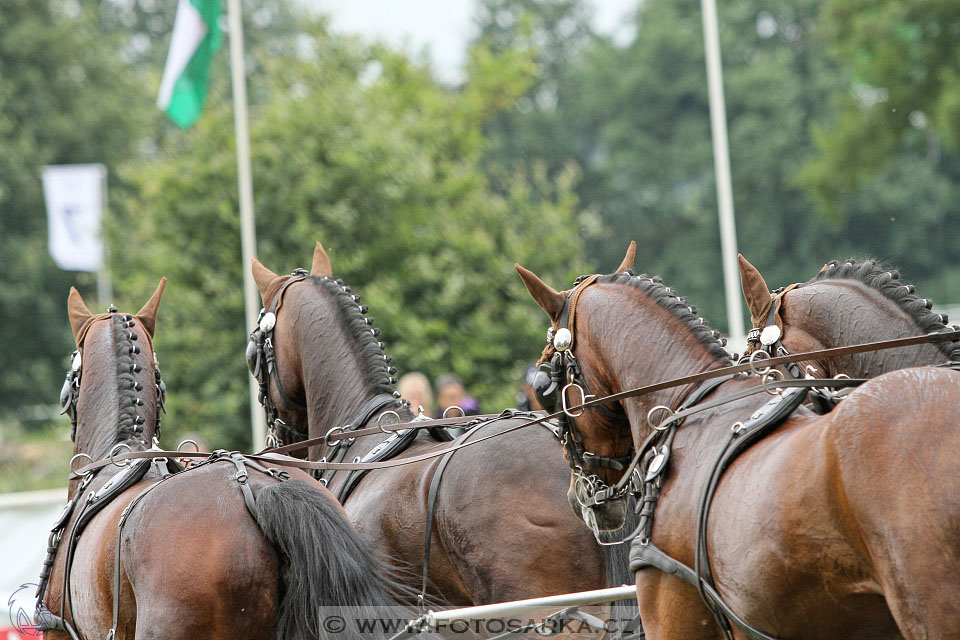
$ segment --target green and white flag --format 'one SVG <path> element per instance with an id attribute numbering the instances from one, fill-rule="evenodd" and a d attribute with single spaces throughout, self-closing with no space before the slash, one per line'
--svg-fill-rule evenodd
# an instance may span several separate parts
<path id="1" fill-rule="evenodd" d="M 220 45 L 221 38 L 217 22 L 220 14 L 220 0 L 179 0 L 170 46 L 157 101 L 158 106 L 181 128 L 189 128 L 201 113 L 207 90 L 211 60 Z"/>

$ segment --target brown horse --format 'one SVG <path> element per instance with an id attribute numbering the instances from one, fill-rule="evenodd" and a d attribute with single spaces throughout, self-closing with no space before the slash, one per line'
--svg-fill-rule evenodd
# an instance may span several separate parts
<path id="1" fill-rule="evenodd" d="M 624 545 L 604 552 L 565 504 L 566 473 L 555 434 L 543 425 L 536 425 L 457 451 L 445 466 L 440 458 L 372 472 L 359 478 L 344 472 L 326 473 L 324 480 L 341 499 L 355 526 L 374 540 L 383 552 L 420 572 L 424 566 L 426 527 L 430 522 L 429 593 L 453 604 L 470 605 L 571 592 L 630 582 Z M 302 270 L 294 276 L 278 276 L 254 259 L 253 269 L 267 312 L 260 327 L 269 332 L 276 364 L 267 375 L 268 419 L 275 416 L 287 441 L 325 435 L 332 428 L 354 428 L 413 419 L 408 407 L 393 394 L 393 370 L 371 321 L 348 286 L 333 277 L 328 257 L 318 242 L 310 274 Z M 385 440 L 387 435 L 370 435 L 311 450 L 310 459 L 332 461 L 361 459 Z M 447 447 L 421 431 L 401 457 L 435 451 Z M 471 433 L 483 435 L 504 431 L 528 420 L 519 416 L 488 422 Z M 435 483 L 435 505 L 431 515 L 428 496 Z M 418 577 L 409 586 L 422 587 Z M 345 484 L 357 483 L 348 493 Z"/>
<path id="2" fill-rule="evenodd" d="M 741 283 L 755 329 L 762 329 L 774 321 L 778 325 L 782 345 L 791 354 L 944 331 L 949 329 L 945 315 L 931 311 L 932 301 L 915 296 L 915 287 L 900 280 L 900 274 L 871 260 L 827 263 L 814 278 L 771 295 L 762 276 L 756 268 L 740 255 Z M 896 369 L 942 363 L 960 359 L 960 348 L 949 342 L 854 354 L 811 363 L 822 376 L 831 377 L 842 373 L 852 377 L 869 378 Z M 769 319 L 771 308 L 775 316 Z"/>
<path id="3" fill-rule="evenodd" d="M 659 447 L 644 458 L 644 504 L 650 507 L 652 530 L 639 536 L 632 550 L 641 613 L 648 638 L 718 638 L 733 615 L 752 631 L 735 621 L 730 635 L 747 638 L 960 638 L 960 615 L 955 605 L 960 595 L 960 481 L 952 451 L 960 450 L 960 373 L 948 369 L 914 368 L 887 373 L 864 384 L 827 416 L 816 416 L 802 406 L 758 441 L 752 439 L 754 420 L 773 413 L 763 392 L 690 413 L 679 427 L 665 418 L 695 392 L 694 385 L 675 387 L 622 401 L 625 417 L 615 421 L 589 408 L 569 427 L 586 449 L 621 456 L 630 440 L 638 448 L 651 436 Z M 728 361 L 718 342 L 676 294 L 654 279 L 622 272 L 585 282 L 573 290 L 574 303 L 519 266 L 525 284 L 557 328 L 554 345 L 576 355 L 583 385 L 599 396 L 722 367 Z M 730 379 L 706 397 L 708 401 L 757 388 L 755 376 Z M 710 619 L 718 600 L 702 597 L 694 585 L 702 579 L 707 586 L 711 578 L 729 613 Z M 754 443 L 734 459 L 717 460 L 740 442 Z M 657 548 L 695 570 L 689 572 L 657 555 Z M 603 480 L 613 484 L 617 474 L 602 470 Z M 569 321 L 569 335 L 559 330 L 561 321 Z M 650 433 L 648 419 L 664 431 Z"/>
<path id="4" fill-rule="evenodd" d="M 38 606 L 38 625 L 49 638 L 301 638 L 336 637 L 321 619 L 319 606 L 335 607 L 341 616 L 363 615 L 366 605 L 393 604 L 388 571 L 359 542 L 341 509 L 325 489 L 304 472 L 268 470 L 238 455 L 223 454 L 180 474 L 163 459 L 145 459 L 123 467 L 118 461 L 69 482 L 69 507 L 42 576 L 42 607 Z M 139 314 L 91 314 L 75 289 L 71 291 L 68 309 L 78 348 L 61 397 L 74 423 L 76 467 L 126 452 L 147 450 L 158 434 L 163 392 L 151 342 L 164 281 Z"/>

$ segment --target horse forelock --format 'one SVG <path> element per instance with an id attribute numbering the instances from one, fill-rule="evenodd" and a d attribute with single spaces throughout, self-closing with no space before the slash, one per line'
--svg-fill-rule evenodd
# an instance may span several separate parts
<path id="1" fill-rule="evenodd" d="M 651 277 L 644 274 L 634 275 L 630 271 L 601 276 L 596 283 L 625 285 L 638 290 L 676 318 L 687 328 L 714 359 L 726 365 L 731 363 L 730 355 L 724 347 L 718 332 L 710 328 L 704 319 L 698 315 L 694 306 L 688 304 L 685 298 L 678 295 L 676 291 L 664 285 L 659 277 Z"/>
<path id="2" fill-rule="evenodd" d="M 834 280 L 853 281 L 862 284 L 879 293 L 894 304 L 924 333 L 943 331 L 949 328 L 943 321 L 941 315 L 927 308 L 929 300 L 914 295 L 912 285 L 899 279 L 899 273 L 875 260 L 869 259 L 862 262 L 850 259 L 842 263 L 835 261 L 830 262 L 814 277 L 801 286 Z M 941 342 L 936 345 L 944 355 L 955 358 L 960 356 L 960 350 L 952 342 Z"/>

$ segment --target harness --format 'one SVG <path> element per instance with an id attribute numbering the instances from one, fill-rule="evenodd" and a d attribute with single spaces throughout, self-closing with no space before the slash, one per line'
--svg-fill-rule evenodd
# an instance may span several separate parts
<path id="1" fill-rule="evenodd" d="M 759 372 L 754 367 L 755 355 L 748 360 L 749 367 L 762 375 L 760 387 L 707 402 L 706 398 L 725 382 L 734 378 L 737 374 L 729 374 L 703 380 L 684 399 L 677 411 L 665 406 L 653 407 L 646 417 L 653 431 L 636 453 L 632 454 L 619 482 L 611 487 L 587 477 L 583 470 L 585 461 L 583 440 L 572 419 L 583 414 L 570 412 L 567 403 L 567 389 L 578 387 L 584 404 L 596 397 L 587 396 L 581 371 L 572 353 L 576 304 L 583 290 L 595 282 L 598 276 L 577 278 L 557 322 L 548 333 L 548 346 L 541 361 L 543 374 L 533 388 L 545 407 L 556 406 L 558 400 L 563 409 L 560 419 L 563 442 L 575 478 L 577 493 L 585 520 L 597 534 L 597 525 L 591 509 L 608 500 L 619 499 L 630 493 L 637 497 L 639 520 L 636 530 L 622 542 L 631 541 L 630 569 L 634 572 L 646 567 L 655 567 L 682 579 L 697 587 L 705 604 L 713 614 L 725 637 L 732 640 L 734 624 L 752 640 L 775 640 L 738 616 L 717 593 L 710 569 L 706 537 L 709 508 L 723 473 L 737 456 L 785 420 L 802 403 L 813 383 L 851 386 L 864 380 L 815 381 L 805 380 L 778 382 L 771 377 L 771 367 Z M 752 415 L 748 421 L 735 423 L 725 446 L 715 460 L 699 506 L 695 548 L 695 567 L 691 568 L 665 554 L 651 542 L 651 534 L 663 476 L 667 468 L 676 431 L 688 415 L 759 392 L 769 391 L 776 396 Z M 779 342 L 780 330 L 774 325 L 776 332 L 767 330 L 764 345 Z M 559 371 L 566 374 L 567 386 L 559 389 Z M 660 412 L 666 412 L 667 418 L 655 424 L 652 417 Z M 781 346 L 781 357 L 790 355 Z M 771 305 L 771 317 L 775 317 L 775 305 Z M 549 366 L 542 363 L 549 356 Z"/>

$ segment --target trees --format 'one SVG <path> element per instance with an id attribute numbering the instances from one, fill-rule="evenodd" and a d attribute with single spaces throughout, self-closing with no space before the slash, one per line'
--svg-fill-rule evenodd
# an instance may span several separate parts
<path id="1" fill-rule="evenodd" d="M 271 57 L 254 50 L 264 66 L 262 94 L 270 98 L 254 106 L 251 130 L 260 260 L 280 272 L 308 263 L 315 240 L 322 241 L 332 258 L 336 273 L 365 298 L 400 371 L 422 369 L 432 376 L 453 370 L 490 409 L 510 405 L 525 362 L 537 357 L 545 325 L 512 269 L 515 259 L 565 281 L 578 269 L 580 245 L 565 229 L 578 224 L 571 180 L 530 182 L 522 176 L 505 179 L 501 193 L 494 193 L 476 165 L 483 148 L 482 121 L 524 89 L 530 65 L 522 56 L 497 56 L 487 50 L 475 50 L 466 86 L 456 93 L 439 87 L 424 69 L 398 53 L 327 34 L 321 22 L 302 19 L 297 49 Z M 114 264 L 120 289 L 142 289 L 162 274 L 170 277 L 156 343 L 170 391 L 168 404 L 174 429 L 197 431 L 220 446 L 245 447 L 248 429 L 240 254 L 230 105 L 215 102 L 196 127 L 182 134 L 171 133 L 155 157 L 128 164 L 123 174 L 129 185 L 110 235 L 112 245 L 127 247 Z"/>
<path id="2" fill-rule="evenodd" d="M 0 4 L 0 24 L 4 25 L 0 39 L 0 251 L 3 267 L 0 271 L 0 338 L 3 365 L 0 369 L 0 406 L 8 410 L 30 405 L 54 403 L 72 345 L 65 303 L 70 284 L 77 284 L 87 293 L 92 292 L 93 276 L 59 271 L 46 249 L 46 219 L 40 180 L 40 168 L 46 164 L 104 162 L 112 169 L 133 151 L 147 100 L 137 92 L 132 75 L 117 55 L 116 42 L 99 34 L 95 17 L 87 4 L 13 0 Z"/>

